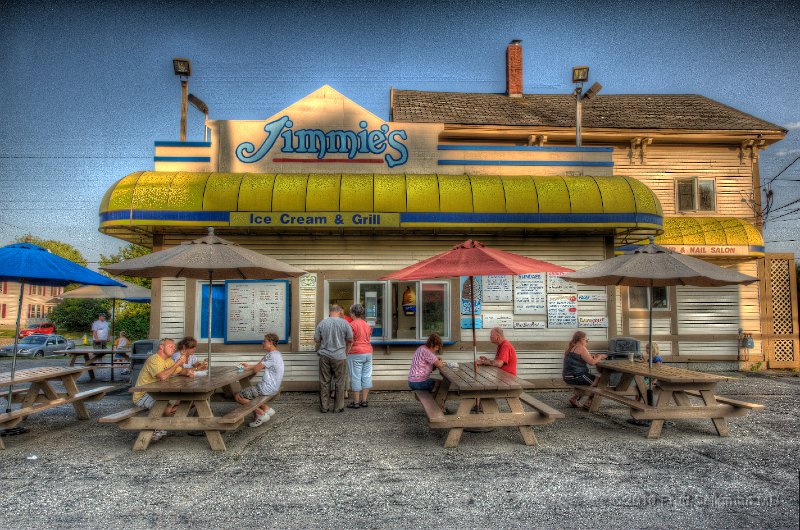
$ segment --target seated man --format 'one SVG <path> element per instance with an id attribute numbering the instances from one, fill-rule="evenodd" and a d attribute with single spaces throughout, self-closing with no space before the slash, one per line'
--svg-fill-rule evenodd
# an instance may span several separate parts
<path id="1" fill-rule="evenodd" d="M 239 404 L 246 405 L 251 400 L 261 396 L 273 396 L 278 394 L 284 373 L 284 363 L 281 355 L 277 348 L 278 336 L 272 332 L 265 335 L 262 347 L 267 352 L 260 362 L 253 365 L 241 362 L 241 366 L 246 370 L 251 368 L 257 372 L 264 370 L 261 382 L 257 385 L 245 388 L 234 397 Z M 249 427 L 257 427 L 268 421 L 275 414 L 275 410 L 264 403 L 254 410 L 254 421 L 249 423 Z"/>
<path id="2" fill-rule="evenodd" d="M 158 381 L 163 381 L 173 376 L 178 375 L 189 377 L 194 377 L 194 371 L 190 369 L 183 369 L 182 365 L 187 361 L 188 351 L 182 355 L 177 363 L 173 361 L 171 357 L 176 348 L 174 341 L 170 339 L 161 339 L 158 351 L 147 359 L 136 381 L 136 386 L 146 385 Z M 153 397 L 143 392 L 135 392 L 132 399 L 136 406 L 150 409 L 157 403 Z M 169 404 L 164 412 L 164 416 L 172 416 L 180 403 L 176 401 Z M 158 430 L 153 434 L 152 442 L 158 441 L 166 435 L 166 431 Z"/>
<path id="3" fill-rule="evenodd" d="M 497 346 L 496 354 L 494 359 L 490 359 L 485 356 L 481 356 L 477 361 L 477 364 L 484 365 L 495 366 L 512 375 L 516 376 L 517 370 L 517 357 L 515 349 L 511 343 L 505 338 L 503 329 L 499 327 L 493 327 L 490 333 L 490 341 Z"/>

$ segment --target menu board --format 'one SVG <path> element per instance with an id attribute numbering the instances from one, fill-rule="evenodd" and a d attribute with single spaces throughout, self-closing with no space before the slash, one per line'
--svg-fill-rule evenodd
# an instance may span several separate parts
<path id="1" fill-rule="evenodd" d="M 472 329 L 472 316 L 471 315 L 467 316 L 462 316 L 460 324 L 461 329 Z M 482 316 L 475 316 L 475 329 L 482 329 L 483 327 L 482 320 Z"/>
<path id="2" fill-rule="evenodd" d="M 260 343 L 266 333 L 277 333 L 280 342 L 287 342 L 289 333 L 288 326 L 289 297 L 288 292 L 288 281 L 283 280 L 259 281 L 241 280 L 226 281 L 227 295 L 227 323 L 225 343 Z"/>
<path id="3" fill-rule="evenodd" d="M 573 294 L 547 294 L 547 306 L 548 328 L 574 328 L 578 327 L 577 309 L 577 296 Z"/>
<path id="4" fill-rule="evenodd" d="M 562 278 L 563 273 L 547 273 L 547 293 L 577 293 L 577 284 L 566 280 Z"/>
<path id="5" fill-rule="evenodd" d="M 507 314 L 484 314 L 483 316 L 482 323 L 484 328 L 490 328 L 499 327 L 505 329 L 509 329 L 513 328 L 514 320 L 513 315 Z"/>
<path id="6" fill-rule="evenodd" d="M 514 329 L 545 329 L 546 327 L 545 322 L 541 321 L 524 321 L 514 320 Z"/>
<path id="7" fill-rule="evenodd" d="M 514 278 L 514 314 L 547 314 L 545 273 L 534 273 L 518 275 Z"/>
<path id="8" fill-rule="evenodd" d="M 512 280 L 512 276 L 506 275 L 488 275 L 483 277 L 483 302 L 511 302 L 513 293 Z"/>

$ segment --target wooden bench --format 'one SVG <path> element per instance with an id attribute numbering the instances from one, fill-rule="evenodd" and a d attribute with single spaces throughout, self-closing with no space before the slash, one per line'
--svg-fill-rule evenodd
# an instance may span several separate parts
<path id="1" fill-rule="evenodd" d="M 633 409 L 644 411 L 653 409 L 655 408 L 644 403 L 630 398 L 617 392 L 595 387 L 583 387 L 586 394 L 591 396 L 598 395 L 621 403 Z"/>
<path id="2" fill-rule="evenodd" d="M 53 399 L 43 403 L 35 403 L 30 406 L 21 408 L 4 414 L 0 414 L 0 424 L 8 422 L 15 419 L 27 417 L 28 415 L 66 404 L 73 403 L 79 403 L 83 401 L 94 401 L 101 398 L 109 391 L 116 387 L 110 386 L 106 386 L 77 393 L 71 397 L 64 395 L 56 399 Z"/>
<path id="3" fill-rule="evenodd" d="M 416 399 L 421 403 L 430 423 L 432 423 L 444 421 L 445 417 L 444 413 L 436 402 L 435 397 L 429 391 L 417 390 L 415 394 Z"/>
<path id="4" fill-rule="evenodd" d="M 523 392 L 519 397 L 520 401 L 521 401 L 534 409 L 547 418 L 558 419 L 562 419 L 566 416 L 562 412 L 540 401 L 529 394 Z"/>
<path id="5" fill-rule="evenodd" d="M 133 408 L 126 409 L 114 414 L 109 415 L 98 419 L 98 423 L 117 423 L 123 421 L 132 417 L 138 414 L 147 410 L 149 410 L 144 407 L 131 407 Z"/>
<path id="6" fill-rule="evenodd" d="M 258 398 L 250 400 L 248 404 L 245 405 L 241 405 L 223 416 L 219 419 L 219 423 L 224 424 L 235 424 L 243 420 L 248 414 L 252 412 L 261 405 L 272 401 L 278 397 L 280 393 L 272 396 L 259 396 Z"/>
<path id="7" fill-rule="evenodd" d="M 746 402 L 729 398 L 722 396 L 716 395 L 715 398 L 717 402 L 723 404 L 730 405 L 737 408 L 742 408 L 752 410 L 763 409 L 764 405 Z M 702 394 L 698 391 L 686 390 L 685 393 L 695 397 L 702 398 Z"/>

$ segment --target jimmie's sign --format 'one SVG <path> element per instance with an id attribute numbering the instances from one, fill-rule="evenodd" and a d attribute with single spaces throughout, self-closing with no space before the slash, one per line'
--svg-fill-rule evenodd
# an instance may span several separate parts
<path id="1" fill-rule="evenodd" d="M 438 136 L 444 125 L 386 122 L 328 86 L 324 86 L 265 120 L 243 120 L 209 121 L 211 136 L 210 170 L 237 173 L 433 173 L 438 169 Z"/>

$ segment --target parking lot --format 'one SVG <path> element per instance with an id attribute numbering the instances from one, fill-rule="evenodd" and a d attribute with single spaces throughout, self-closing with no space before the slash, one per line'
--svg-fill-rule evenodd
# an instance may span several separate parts
<path id="1" fill-rule="evenodd" d="M 129 406 L 129 395 L 121 392 L 89 405 L 92 421 L 76 421 L 71 407 L 56 408 L 31 416 L 25 423 L 30 433 L 5 438 L 7 449 L 0 452 L 0 526 L 8 528 L 274 527 L 278 528 L 339 527 L 413 528 L 426 527 L 505 528 L 751 527 L 798 528 L 798 403 L 800 379 L 789 374 L 731 374 L 736 378 L 721 384 L 720 393 L 767 405 L 765 410 L 730 420 L 731 437 L 717 438 L 710 421 L 683 421 L 665 430 L 660 440 L 645 440 L 643 428 L 626 424 L 627 410 L 613 405 L 596 415 L 567 407 L 567 392 L 539 392 L 536 397 L 566 413 L 566 419 L 535 429 L 540 445 L 525 447 L 516 429 L 500 429 L 487 433 L 465 433 L 458 448 L 443 449 L 444 432 L 429 429 L 423 411 L 410 392 L 375 392 L 368 409 L 348 410 L 343 414 L 319 414 L 314 394 L 285 392 L 275 404 L 275 419 L 257 429 L 244 427 L 225 436 L 228 452 L 210 452 L 204 438 L 173 434 L 152 445 L 146 452 L 131 452 L 135 434 L 93 420 Z M 64 361 L 22 361 L 23 367 Z M 0 372 L 9 368 L 0 360 Z"/>

